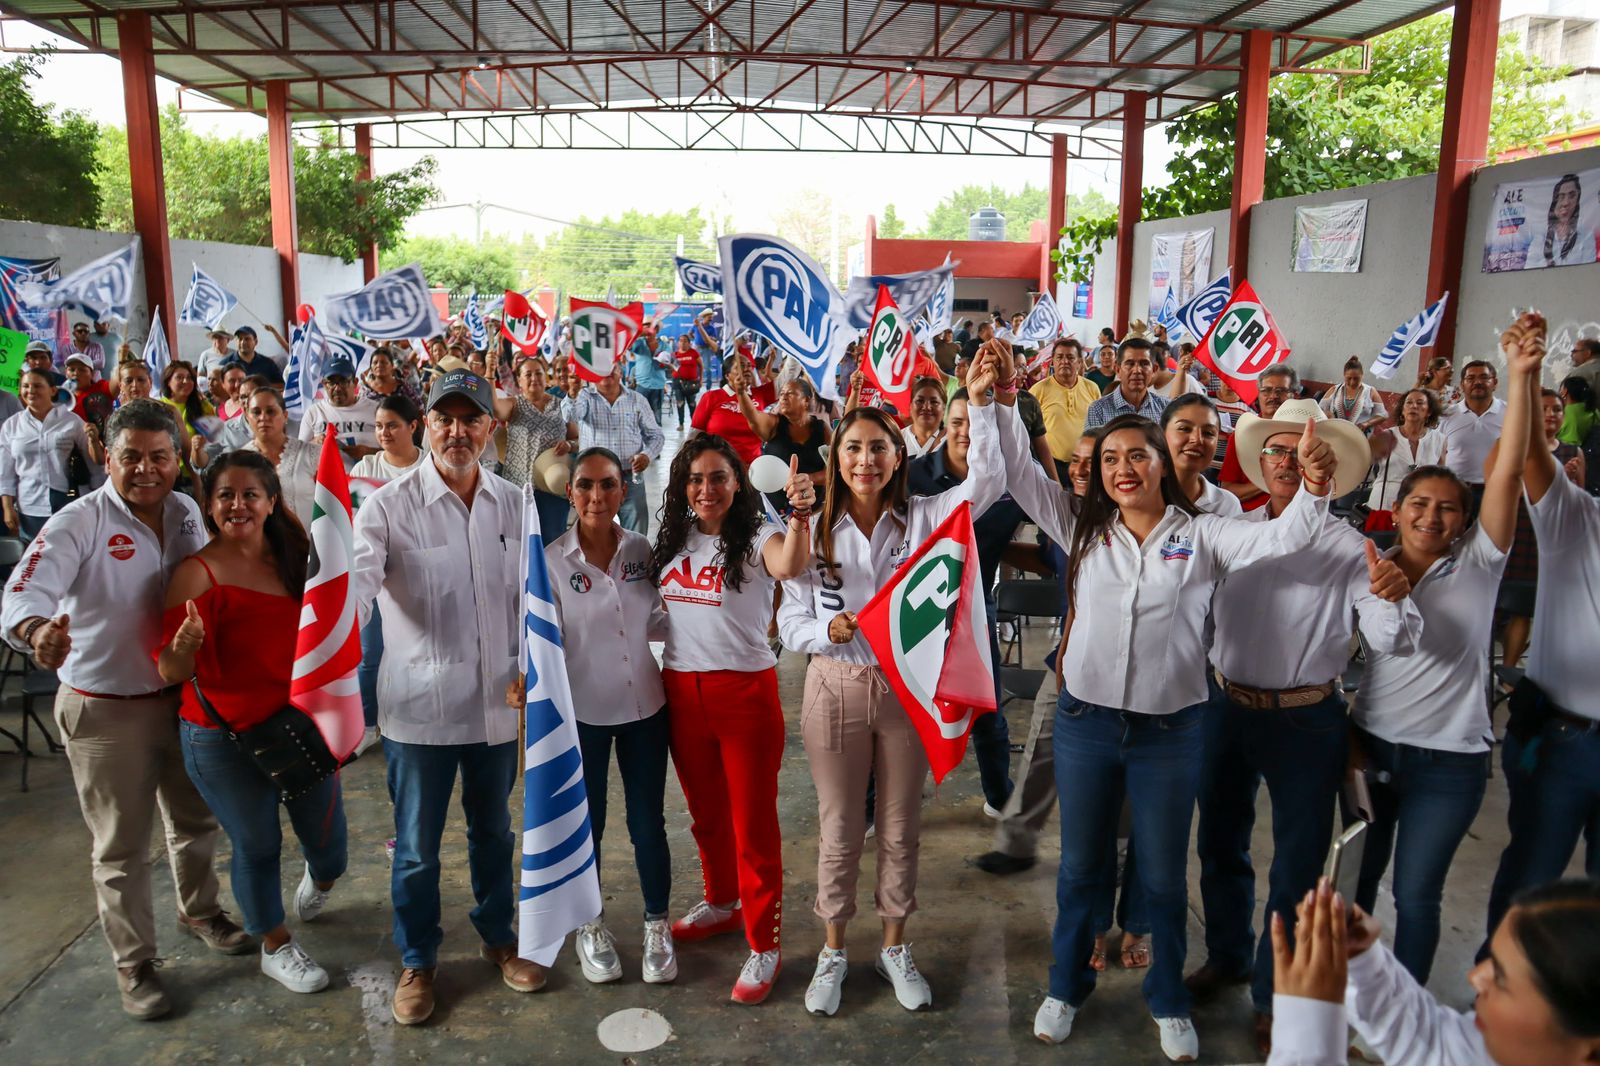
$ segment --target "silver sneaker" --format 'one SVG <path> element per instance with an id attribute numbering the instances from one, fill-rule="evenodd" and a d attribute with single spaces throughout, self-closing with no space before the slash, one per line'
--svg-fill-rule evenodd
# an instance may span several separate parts
<path id="1" fill-rule="evenodd" d="M 619 980 L 622 975 L 622 968 L 616 949 L 614 936 L 600 918 L 581 927 L 577 932 L 576 941 L 577 952 L 585 978 L 592 983 L 605 983 Z"/>
<path id="2" fill-rule="evenodd" d="M 644 928 L 643 956 L 641 966 L 643 981 L 647 983 L 670 983 L 678 976 L 678 969 L 674 941 L 666 919 L 646 920 Z"/>
<path id="3" fill-rule="evenodd" d="M 324 908 L 330 893 L 319 889 L 307 864 L 295 895 L 294 904 L 295 912 L 300 921 L 309 922 L 318 917 Z"/>

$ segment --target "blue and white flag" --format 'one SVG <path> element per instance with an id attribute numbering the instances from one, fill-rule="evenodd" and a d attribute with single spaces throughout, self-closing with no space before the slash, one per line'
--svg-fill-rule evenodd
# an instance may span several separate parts
<path id="1" fill-rule="evenodd" d="M 560 347 L 562 340 L 562 306 L 565 301 L 564 292 L 558 289 L 557 297 L 547 330 L 540 347 L 540 353 L 548 364 L 552 362 L 560 355 Z"/>
<path id="2" fill-rule="evenodd" d="M 944 264 L 931 270 L 895 275 L 858 276 L 851 279 L 843 298 L 845 313 L 850 325 L 863 330 L 870 327 L 876 306 L 877 292 L 880 285 L 887 287 L 895 304 L 908 319 L 926 311 L 953 274 L 954 266 L 947 258 Z"/>
<path id="3" fill-rule="evenodd" d="M 545 544 L 531 486 L 524 487 L 523 624 L 522 668 L 526 679 L 524 801 L 523 832 L 518 899 L 519 956 L 548 968 L 555 960 L 568 934 L 598 917 L 603 907 L 575 716 L 558 613 L 546 563 Z"/>
<path id="4" fill-rule="evenodd" d="M 293 335 L 288 363 L 285 369 L 284 408 L 290 418 L 300 418 L 320 387 L 326 355 L 327 343 L 314 314 Z"/>
<path id="5" fill-rule="evenodd" d="M 823 397 L 838 399 L 836 372 L 847 346 L 870 322 L 870 317 L 859 329 L 851 327 L 844 310 L 844 301 L 824 269 L 800 249 L 778 237 L 758 234 L 736 234 L 719 238 L 724 302 L 725 338 L 747 331 L 757 334 L 799 360 Z"/>
<path id="6" fill-rule="evenodd" d="M 1186 335 L 1198 344 L 1204 339 L 1213 322 L 1222 312 L 1232 297 L 1231 268 L 1211 282 L 1193 298 L 1175 311 L 1176 322 Z"/>
<path id="7" fill-rule="evenodd" d="M 932 333 L 936 335 L 953 327 L 953 308 L 955 284 L 953 269 L 945 278 L 944 282 L 935 293 L 928 306 L 926 316 Z M 945 262 L 946 267 L 951 265 L 948 253 Z"/>
<path id="8" fill-rule="evenodd" d="M 420 336 L 432 336 L 444 332 L 419 264 L 414 263 L 379 276 L 360 290 L 328 297 L 322 304 L 322 317 L 327 328 L 337 333 L 357 334 L 376 341 L 400 340 Z"/>
<path id="9" fill-rule="evenodd" d="M 1444 317 L 1444 311 L 1450 295 L 1447 291 L 1437 301 L 1397 328 L 1380 352 L 1370 369 L 1373 375 L 1381 379 L 1387 379 L 1393 376 L 1403 356 L 1413 347 L 1426 347 L 1434 344 Z"/>
<path id="10" fill-rule="evenodd" d="M 236 297 L 192 262 L 191 285 L 180 313 L 180 324 L 202 326 L 214 330 L 218 328 L 224 316 L 239 303 Z"/>
<path id="11" fill-rule="evenodd" d="M 171 354 L 166 332 L 161 321 L 160 306 L 153 309 L 150 325 L 150 330 L 142 352 L 143 361 L 147 364 L 153 381 L 160 381 L 164 371 L 171 361 Z"/>
<path id="12" fill-rule="evenodd" d="M 25 308 L 32 311 L 47 311 L 74 304 L 96 320 L 116 319 L 126 322 L 139 250 L 139 239 L 136 235 L 126 247 L 98 258 L 68 275 L 52 281 L 31 281 L 18 287 L 18 300 Z"/>
<path id="13" fill-rule="evenodd" d="M 695 261 L 679 256 L 673 256 L 679 280 L 686 296 L 701 293 L 717 295 L 722 294 L 722 276 L 718 265 Z"/>
<path id="14" fill-rule="evenodd" d="M 1062 332 L 1064 325 L 1059 309 L 1052 297 L 1047 293 L 1041 293 L 1036 303 L 1015 334 L 1015 340 L 1021 343 L 1042 345 L 1053 340 Z"/>
<path id="15" fill-rule="evenodd" d="M 468 328 L 470 338 L 475 349 L 480 350 L 486 350 L 488 343 L 488 335 L 486 325 L 478 303 L 478 297 L 475 289 L 470 295 L 462 314 L 462 321 Z"/>
<path id="16" fill-rule="evenodd" d="M 1168 339 L 1173 342 L 1180 341 L 1185 334 L 1185 330 L 1177 316 L 1178 307 L 1175 294 L 1169 281 L 1165 291 L 1161 305 L 1155 317 L 1155 324 L 1165 327 L 1168 332 Z"/>
<path id="17" fill-rule="evenodd" d="M 913 335 L 919 347 L 932 355 L 935 349 L 935 335 L 926 317 L 920 317 L 912 322 Z"/>

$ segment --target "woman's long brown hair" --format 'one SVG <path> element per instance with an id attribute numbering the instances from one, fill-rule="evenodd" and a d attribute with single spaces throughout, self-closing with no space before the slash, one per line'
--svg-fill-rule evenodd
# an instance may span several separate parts
<path id="1" fill-rule="evenodd" d="M 848 502 L 850 491 L 843 483 L 838 456 L 846 432 L 858 421 L 872 421 L 891 439 L 901 460 L 884 491 L 885 507 L 897 516 L 904 510 L 908 497 L 908 464 L 905 454 L 904 437 L 899 427 L 887 413 L 872 407 L 857 407 L 847 413 L 834 430 L 827 460 L 824 497 L 814 534 L 815 554 L 828 569 L 834 568 L 832 531 Z"/>

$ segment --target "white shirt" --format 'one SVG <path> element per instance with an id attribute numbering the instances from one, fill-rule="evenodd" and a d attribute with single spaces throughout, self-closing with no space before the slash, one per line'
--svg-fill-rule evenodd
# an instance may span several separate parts
<path id="1" fill-rule="evenodd" d="M 561 631 L 575 713 L 578 721 L 591 725 L 614 726 L 649 718 L 663 709 L 665 698 L 660 672 L 648 642 L 666 638 L 667 620 L 658 589 L 650 576 L 651 543 L 645 536 L 613 525 L 620 541 L 607 570 L 600 570 L 584 556 L 575 526 L 544 548 Z"/>
<path id="2" fill-rule="evenodd" d="M 1327 683 L 1342 674 L 1348 662 L 1353 610 L 1369 649 L 1401 656 L 1412 654 L 1422 633 L 1422 614 L 1408 598 L 1397 604 L 1373 596 L 1362 535 L 1346 522 L 1329 515 L 1314 545 L 1291 556 L 1263 560 L 1235 572 L 1218 585 L 1212 605 L 1216 634 L 1210 659 L 1226 679 L 1255 688 L 1277 690 Z M 1268 522 L 1268 506 L 1243 514 L 1242 522 Z"/>
<path id="3" fill-rule="evenodd" d="M 377 403 L 373 400 L 359 398 L 350 406 L 338 407 L 325 398 L 316 401 L 306 408 L 298 433 L 298 439 L 321 447 L 327 425 L 333 425 L 339 445 L 344 446 L 378 447 L 375 430 Z"/>
<path id="4" fill-rule="evenodd" d="M 379 489 L 356 511 L 352 595 L 364 625 L 375 602 L 381 612 L 385 651 L 377 681 L 382 735 L 403 743 L 442 745 L 512 742 L 518 735 L 518 713 L 505 704 L 506 689 L 518 674 L 518 640 L 521 611 L 522 494 L 515 486 L 482 469 L 470 510 L 446 484 L 431 460 Z"/>
<path id="5" fill-rule="evenodd" d="M 1400 964 L 1390 950 L 1380 942 L 1349 961 L 1343 1005 L 1282 994 L 1273 997 L 1272 1051 L 1267 1066 L 1346 1066 L 1349 1053 L 1348 1027 L 1353 1027 L 1382 1062 L 1397 1066 L 1494 1066 L 1471 1014 L 1463 1014 L 1440 1005 Z"/>
<path id="6" fill-rule="evenodd" d="M 231 349 L 219 353 L 213 345 L 209 347 L 192 361 L 194 366 L 201 381 L 205 381 L 209 376 L 212 370 L 219 368 L 222 362 L 230 357 L 237 358 L 237 354 Z"/>
<path id="7" fill-rule="evenodd" d="M 1202 479 L 1202 491 L 1200 497 L 1194 501 L 1197 508 L 1204 513 L 1225 517 L 1239 517 L 1245 513 L 1238 497 L 1207 480 Z"/>
<path id="8" fill-rule="evenodd" d="M 385 453 L 381 451 L 370 454 L 359 459 L 350 473 L 350 477 L 360 477 L 380 481 L 392 480 L 413 469 L 429 457 L 428 450 L 419 447 L 416 457 L 410 465 L 403 467 L 396 466 L 389 461 Z"/>
<path id="9" fill-rule="evenodd" d="M 83 691 L 109 695 L 144 695 L 166 688 L 150 652 L 160 646 L 165 589 L 173 568 L 208 542 L 198 505 L 188 495 L 173 491 L 165 501 L 162 542 L 139 520 L 109 483 L 73 501 L 52 517 L 29 547 L 6 588 L 0 619 L 7 641 L 20 650 L 27 649 L 11 635 L 15 625 L 30 617 L 68 615 L 72 648 L 58 674 L 65 684 Z"/>
<path id="10" fill-rule="evenodd" d="M 737 591 L 726 583 L 726 570 L 717 559 L 719 552 L 716 538 L 692 528 L 683 551 L 661 574 L 660 592 L 669 622 L 662 666 L 676 671 L 699 672 L 719 670 L 758 672 L 774 667 L 776 660 L 766 638 L 776 583 L 766 567 L 762 552 L 769 538 L 783 531 L 769 521 L 758 530 Z"/>
<path id="11" fill-rule="evenodd" d="M 1559 469 L 1550 487 L 1538 503 L 1528 507 L 1538 543 L 1541 566 L 1548 579 L 1539 581 L 1526 674 L 1563 710 L 1600 720 L 1600 687 L 1595 684 L 1596 634 L 1600 632 L 1600 502 L 1569 481 Z"/>
<path id="12" fill-rule="evenodd" d="M 820 654 L 857 665 L 877 665 L 875 653 L 859 630 L 847 644 L 834 644 L 827 635 L 830 622 L 841 612 L 859 612 L 902 564 L 962 502 L 970 502 L 973 516 L 979 516 L 998 499 L 1006 487 L 994 412 L 998 404 L 968 407 L 971 421 L 968 476 L 959 484 L 934 496 L 909 498 L 904 513 L 884 512 L 868 538 L 845 512 L 832 530 L 835 566 L 831 572 L 814 553 L 807 573 L 784 583 L 784 595 L 778 611 L 778 621 L 784 645 L 797 652 Z"/>
<path id="13" fill-rule="evenodd" d="M 1369 733 L 1392 743 L 1460 753 L 1487 752 L 1491 733 L 1486 697 L 1488 678 L 1487 656 L 1498 587 L 1507 557 L 1477 523 L 1457 543 L 1452 553 L 1436 561 L 1413 587 L 1409 598 L 1421 612 L 1425 627 L 1414 654 L 1401 658 L 1371 648 L 1352 714 L 1354 722 Z M 1396 546 L 1387 553 L 1390 558 L 1399 552 Z"/>
<path id="14" fill-rule="evenodd" d="M 910 426 L 905 426 L 902 431 L 906 452 L 906 460 L 920 457 L 938 448 L 943 442 L 944 434 L 942 430 L 934 434 L 926 445 L 920 444 L 917 439 L 914 429 Z"/>
<path id="15" fill-rule="evenodd" d="M 1391 427 L 1380 432 L 1393 438 L 1391 454 L 1375 463 L 1375 476 L 1367 501 L 1367 506 L 1373 510 L 1392 510 L 1402 481 L 1417 467 L 1440 464 L 1446 449 L 1445 437 L 1438 428 L 1428 429 L 1415 445 L 1401 434 L 1398 427 Z"/>
<path id="16" fill-rule="evenodd" d="M 66 492 L 68 488 L 68 458 L 76 448 L 88 457 L 88 444 L 83 421 L 67 407 L 53 406 L 41 420 L 25 409 L 0 424 L 0 495 L 15 497 L 18 511 L 27 516 L 42 517 L 51 515 L 49 491 Z"/>
<path id="17" fill-rule="evenodd" d="M 283 494 L 283 502 L 300 520 L 302 524 L 308 526 L 311 519 L 315 488 L 315 480 L 320 458 L 319 448 L 287 436 L 276 467 Z M 252 440 L 241 450 L 261 451 L 256 442 Z"/>
<path id="18" fill-rule="evenodd" d="M 1205 628 L 1216 584 L 1229 574 L 1261 560 L 1297 553 L 1315 544 L 1325 525 L 1329 500 L 1300 491 L 1277 521 L 1256 525 L 1203 513 L 1194 517 L 1172 506 L 1140 545 L 1118 517 L 1107 532 L 1083 557 L 1078 574 L 1073 625 L 1062 676 L 1073 697 L 1098 705 L 1149 714 L 1170 714 L 1207 700 Z M 1075 498 L 1032 464 L 1018 419 L 1002 415 L 1001 437 L 1009 490 L 1018 503 L 1056 543 L 1071 546 L 1077 518 Z"/>
<path id="19" fill-rule="evenodd" d="M 1490 448 L 1501 434 L 1506 402 L 1496 397 L 1488 408 L 1480 417 L 1464 404 L 1452 413 L 1442 418 L 1438 428 L 1445 438 L 1446 448 L 1444 464 L 1469 485 L 1482 485 L 1485 481 L 1485 464 Z"/>
<path id="20" fill-rule="evenodd" d="M 1324 393 L 1319 405 L 1330 418 L 1346 420 L 1358 424 L 1387 413 L 1377 392 L 1371 385 L 1362 384 L 1353 408 L 1346 408 L 1344 401 L 1343 383 L 1333 386 Z"/>

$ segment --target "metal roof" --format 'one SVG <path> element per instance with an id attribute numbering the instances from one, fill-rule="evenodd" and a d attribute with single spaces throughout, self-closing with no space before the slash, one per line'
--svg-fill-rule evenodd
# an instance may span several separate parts
<path id="1" fill-rule="evenodd" d="M 1244 31 L 1270 30 L 1274 71 L 1321 71 L 1320 61 L 1384 30 L 1450 6 L 1435 0 L 806 0 L 130 0 L 0 0 L 0 11 L 71 39 L 88 49 L 116 54 L 119 12 L 140 11 L 150 15 L 156 72 L 229 108 L 263 110 L 267 82 L 286 79 L 293 115 L 336 119 L 485 111 L 576 112 L 765 111 L 1097 124 L 1118 119 L 1125 90 L 1150 93 L 1150 121 L 1161 121 L 1236 89 Z"/>

